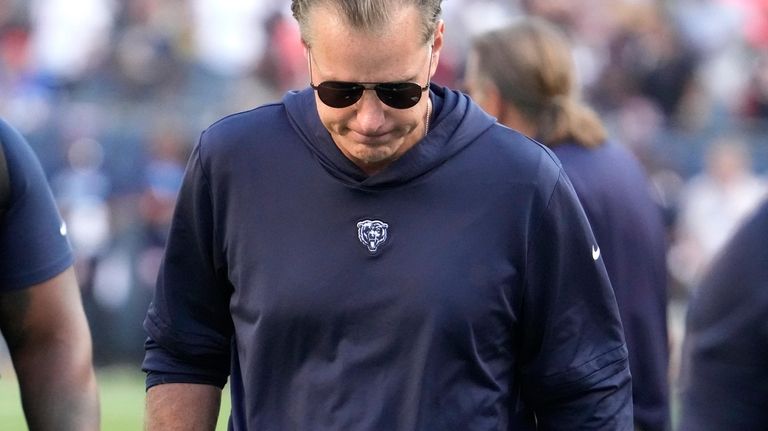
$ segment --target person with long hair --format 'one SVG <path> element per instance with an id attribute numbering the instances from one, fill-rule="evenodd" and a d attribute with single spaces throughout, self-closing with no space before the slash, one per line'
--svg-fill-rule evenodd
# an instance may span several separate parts
<path id="1" fill-rule="evenodd" d="M 643 168 L 629 150 L 610 140 L 597 114 L 580 98 L 571 48 L 567 38 L 555 25 L 540 18 L 525 17 L 501 28 L 478 35 L 473 41 L 467 64 L 465 79 L 468 92 L 477 103 L 501 123 L 534 138 L 548 147 L 557 155 L 574 187 L 597 239 L 593 254 L 603 259 L 616 296 L 625 332 L 633 381 L 634 418 L 639 430 L 663 431 L 668 424 L 668 358 L 666 310 L 666 241 L 661 211 L 650 193 L 650 184 Z"/>

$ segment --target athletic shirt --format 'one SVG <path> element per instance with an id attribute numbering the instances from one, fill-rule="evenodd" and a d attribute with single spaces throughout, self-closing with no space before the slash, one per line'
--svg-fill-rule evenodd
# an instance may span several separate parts
<path id="1" fill-rule="evenodd" d="M 60 215 L 42 169 L 36 156 L 23 137 L 6 122 L 0 119 L 0 141 L 5 155 L 10 182 L 10 205 L 0 221 L 0 291 L 10 291 L 35 285 L 54 277 L 73 264 L 74 258 L 66 233 L 66 227 Z"/>
<path id="2" fill-rule="evenodd" d="M 144 323 L 149 336 L 143 368 L 148 372 L 148 386 L 171 382 L 203 383 L 223 386 L 229 376 L 232 398 L 230 430 L 396 430 L 400 431 L 578 429 L 632 430 L 631 391 L 622 331 L 614 296 L 601 258 L 593 253 L 596 242 L 573 188 L 553 154 L 543 146 L 493 121 L 463 94 L 432 85 L 434 111 L 428 136 L 381 172 L 369 177 L 341 153 L 320 121 L 312 89 L 288 94 L 281 102 L 224 118 L 205 131 L 188 164 L 153 302 Z"/>
<path id="3" fill-rule="evenodd" d="M 595 148 L 589 148 L 573 143 L 563 143 L 553 147 L 575 189 L 592 227 L 617 299 L 629 353 L 630 370 L 633 378 L 633 399 L 635 420 L 645 431 L 663 431 L 669 428 L 669 409 L 667 311 L 666 233 L 660 208 L 651 195 L 650 183 L 641 165 L 628 150 L 616 143 L 609 141 Z"/>

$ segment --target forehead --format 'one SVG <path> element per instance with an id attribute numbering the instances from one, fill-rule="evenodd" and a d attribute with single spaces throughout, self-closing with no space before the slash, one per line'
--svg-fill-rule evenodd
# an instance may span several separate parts
<path id="1" fill-rule="evenodd" d="M 421 35 L 421 23 L 418 11 L 415 7 L 406 7 L 395 11 L 391 16 L 391 21 L 374 30 L 365 30 L 352 27 L 334 9 L 326 7 L 315 7 L 309 15 L 311 28 L 310 45 L 315 67 L 326 79 L 383 81 L 388 76 L 386 80 L 410 77 L 426 65 L 426 46 Z"/>

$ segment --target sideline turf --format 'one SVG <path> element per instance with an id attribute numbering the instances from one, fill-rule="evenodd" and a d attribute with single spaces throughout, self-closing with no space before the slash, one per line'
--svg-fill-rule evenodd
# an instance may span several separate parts
<path id="1" fill-rule="evenodd" d="M 109 368 L 96 371 L 99 385 L 101 405 L 101 429 L 111 431 L 135 431 L 143 429 L 144 391 L 144 374 L 139 371 L 128 368 Z M 17 384 L 15 376 L 5 371 L 0 378 L 0 422 L 3 431 L 23 431 L 27 429 L 22 412 Z M 226 427 L 230 408 L 230 401 L 228 388 L 224 388 L 221 412 L 218 423 L 217 431 L 226 431 Z"/>

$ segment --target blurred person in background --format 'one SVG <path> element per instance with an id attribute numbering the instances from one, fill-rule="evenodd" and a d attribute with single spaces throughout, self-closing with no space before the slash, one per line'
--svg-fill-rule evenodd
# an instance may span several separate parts
<path id="1" fill-rule="evenodd" d="M 30 0 L 30 20 L 31 28 L 30 51 L 32 66 L 37 72 L 37 79 L 46 86 L 56 89 L 68 90 L 74 87 L 87 77 L 87 73 L 102 62 L 109 52 L 108 48 L 118 6 L 117 0 L 79 0 L 77 8 L 69 0 Z"/>
<path id="2" fill-rule="evenodd" d="M 495 122 L 464 94 L 430 83 L 439 62 L 444 36 L 440 0 L 295 0 L 292 5 L 306 51 L 310 87 L 289 93 L 281 101 L 229 116 L 207 128 L 188 162 L 154 296 L 146 317 L 147 429 L 214 429 L 222 388 L 229 378 L 232 400 L 229 427 L 234 430 L 414 430 L 631 429 L 631 383 L 622 328 L 613 292 L 586 216 L 563 169 L 547 148 Z"/>
<path id="3" fill-rule="evenodd" d="M 768 324 L 768 248 L 765 243 L 768 238 L 768 201 L 765 201 L 722 250 L 693 294 L 688 309 L 681 376 L 681 418 L 678 431 L 764 430 L 768 421 Z"/>
<path id="4" fill-rule="evenodd" d="M 749 76 L 750 76 L 749 84 L 742 109 L 746 117 L 760 121 L 764 131 L 768 129 L 768 46 L 759 51 L 753 61 Z"/>
<path id="5" fill-rule="evenodd" d="M 299 29 L 289 11 L 277 10 L 269 18 L 266 25 L 268 37 L 267 49 L 259 65 L 259 74 L 275 91 L 275 98 L 283 93 L 304 84 L 308 78 L 304 50 L 299 33 Z"/>
<path id="6" fill-rule="evenodd" d="M 184 46 L 187 42 L 190 25 L 188 0 L 134 0 L 122 3 L 122 8 L 118 16 L 111 47 L 112 51 L 110 61 L 106 66 L 107 72 L 106 81 L 113 80 L 114 90 L 110 91 L 123 103 L 129 102 L 138 104 L 145 102 L 154 106 L 163 106 L 170 105 L 179 110 L 178 96 L 184 89 L 184 79 L 187 72 Z"/>
<path id="7" fill-rule="evenodd" d="M 633 379 L 633 401 L 637 429 L 663 431 L 668 425 L 668 360 L 666 306 L 666 239 L 661 210 L 652 196 L 650 182 L 640 164 L 627 149 L 609 140 L 597 115 L 579 99 L 570 44 L 556 26 L 540 18 L 522 18 L 501 29 L 490 31 L 474 39 L 465 76 L 467 88 L 477 103 L 502 123 L 542 142 L 553 150 L 573 184 L 597 239 L 597 245 L 592 252 L 603 259 L 617 297 L 629 351 L 629 361 Z"/>
<path id="8" fill-rule="evenodd" d="M 193 112 L 202 111 L 200 121 L 207 124 L 219 117 L 230 113 L 231 101 L 248 96 L 249 100 L 258 99 L 260 103 L 265 101 L 268 91 L 257 84 L 256 88 L 244 94 L 246 82 L 251 82 L 267 49 L 268 36 L 266 25 L 268 18 L 281 7 L 286 7 L 286 3 L 278 0 L 249 0 L 231 1 L 209 0 L 188 0 L 191 23 L 190 30 L 191 66 L 188 70 L 184 104 L 188 107 L 196 108 Z M 242 105 L 235 109 L 245 109 Z"/>
<path id="9" fill-rule="evenodd" d="M 166 119 L 166 123 L 157 126 L 147 142 L 148 156 L 144 173 L 144 185 L 139 202 L 139 209 L 141 216 L 141 250 L 138 258 L 140 268 L 137 272 L 142 286 L 153 292 L 157 276 L 161 255 L 166 243 L 172 219 L 173 211 L 184 174 L 185 162 L 189 158 L 189 153 L 183 140 L 184 136 L 176 122 Z"/>
<path id="10" fill-rule="evenodd" d="M 4 210 L 0 216 L 0 330 L 7 343 L 19 384 L 24 412 L 30 430 L 57 431 L 86 431 L 99 429 L 99 404 L 92 360 L 91 340 L 73 267 L 73 256 L 67 237 L 66 226 L 59 214 L 42 170 L 32 150 L 21 135 L 0 119 L 0 143 L 3 156 L 0 173 L 5 179 L 3 192 Z"/>
<path id="11" fill-rule="evenodd" d="M 506 0 L 453 0 L 445 2 L 443 6 L 442 16 L 449 31 L 445 38 L 445 43 L 441 53 L 441 60 L 434 80 L 448 86 L 460 85 L 470 41 L 472 37 L 482 32 L 499 27 L 507 23 L 511 17 L 520 13 L 518 2 Z"/>
<path id="12" fill-rule="evenodd" d="M 139 208 L 141 219 L 139 229 L 135 236 L 138 241 L 138 247 L 135 265 L 135 305 L 124 311 L 130 312 L 133 322 L 141 322 L 152 299 L 164 249 L 166 245 L 178 192 L 181 187 L 186 161 L 190 155 L 185 141 L 186 135 L 180 130 L 180 126 L 176 121 L 166 118 L 161 125 L 157 125 L 146 145 L 149 154 L 144 172 L 144 186 L 139 199 Z M 147 337 L 140 324 L 131 328 L 130 337 L 131 351 Z M 139 359 L 144 355 L 142 349 Z"/>
<path id="13" fill-rule="evenodd" d="M 90 137 L 79 137 L 72 140 L 67 149 L 67 165 L 56 173 L 51 180 L 51 187 L 59 208 L 68 227 L 68 236 L 77 256 L 76 265 L 78 280 L 89 286 L 93 267 L 100 256 L 105 253 L 111 240 L 110 209 L 107 202 L 110 192 L 110 181 L 103 168 L 104 150 L 100 142 Z"/>
<path id="14" fill-rule="evenodd" d="M 112 243 L 112 211 L 108 202 L 111 186 L 103 165 L 105 154 L 104 149 L 99 141 L 89 136 L 78 136 L 73 138 L 66 148 L 67 165 L 58 170 L 52 177 L 50 184 L 59 209 L 67 227 L 67 236 L 72 246 L 75 257 L 75 272 L 80 288 L 85 311 L 91 325 L 91 332 L 94 351 L 94 364 L 99 365 L 101 355 L 112 350 L 108 347 L 121 339 L 112 333 L 109 323 L 99 312 L 103 297 L 112 294 L 118 290 L 116 283 L 112 283 L 105 289 L 98 291 L 94 288 L 97 269 L 108 253 Z"/>
<path id="15" fill-rule="evenodd" d="M 733 134 L 728 134 L 714 139 L 706 150 L 704 170 L 688 180 L 682 189 L 679 205 L 679 213 L 676 223 L 673 242 L 669 258 L 669 269 L 675 280 L 683 289 L 689 291 L 700 282 L 702 276 L 707 270 L 711 260 L 739 227 L 744 220 L 754 211 L 768 192 L 768 184 L 764 178 L 755 172 L 750 150 L 743 138 Z"/>

